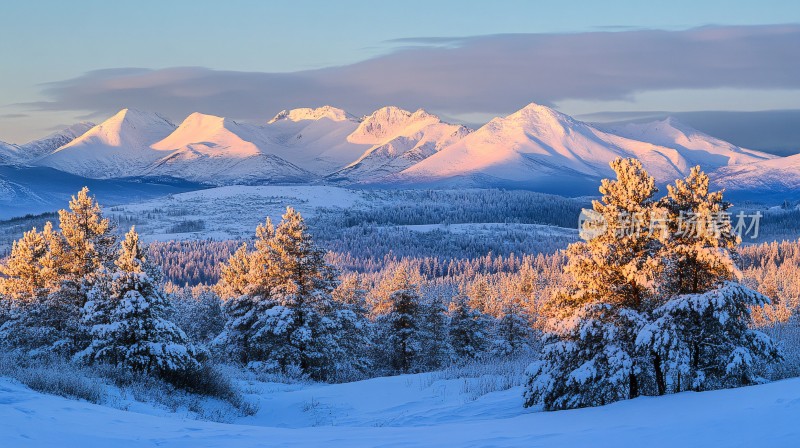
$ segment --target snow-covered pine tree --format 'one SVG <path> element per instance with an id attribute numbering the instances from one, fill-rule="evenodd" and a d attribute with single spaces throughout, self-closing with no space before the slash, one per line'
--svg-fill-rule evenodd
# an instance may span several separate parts
<path id="1" fill-rule="evenodd" d="M 663 245 L 661 249 L 661 260 L 663 267 L 659 291 L 662 296 L 668 297 L 672 295 L 703 292 L 719 285 L 722 281 L 735 279 L 737 272 L 736 263 L 738 256 L 736 249 L 740 241 L 732 228 L 728 212 L 731 204 L 723 200 L 723 191 L 709 192 L 709 177 L 696 165 L 685 179 L 677 179 L 673 185 L 667 185 L 668 194 L 658 203 L 665 213 L 663 220 L 666 224 L 666 232 L 660 233 Z"/>
<path id="2" fill-rule="evenodd" d="M 781 359 L 781 354 L 773 341 L 763 333 L 750 328 L 751 321 L 750 308 L 769 303 L 769 298 L 738 283 L 726 281 L 705 292 L 682 294 L 672 298 L 654 312 L 656 320 L 643 327 L 638 336 L 637 343 L 644 349 L 650 351 L 661 365 L 658 389 L 658 394 L 688 390 L 699 391 L 727 387 L 734 387 L 762 382 L 756 371 L 759 362 L 775 363 Z"/>
<path id="3" fill-rule="evenodd" d="M 565 269 L 571 283 L 566 291 L 555 294 L 544 308 L 555 313 L 546 325 L 545 344 L 540 360 L 529 366 L 525 402 L 526 407 L 541 403 L 549 410 L 599 405 L 640 395 L 643 360 L 639 358 L 636 342 L 637 331 L 646 323 L 645 313 L 654 301 L 652 282 L 656 272 L 656 255 L 661 243 L 648 231 L 654 210 L 655 181 L 646 172 L 639 161 L 634 159 L 617 159 L 610 164 L 617 176 L 616 180 L 604 179 L 601 184 L 602 201 L 593 201 L 594 212 L 603 220 L 604 226 L 593 229 L 596 233 L 589 241 L 574 243 L 567 249 L 568 263 Z"/>
<path id="4" fill-rule="evenodd" d="M 487 350 L 490 342 L 490 319 L 482 313 L 469 305 L 471 299 L 460 293 L 451 302 L 449 308 L 449 332 L 450 342 L 457 362 L 462 362 L 477 358 Z"/>
<path id="5" fill-rule="evenodd" d="M 738 240 L 726 212 L 730 205 L 723 200 L 722 192 L 709 192 L 709 177 L 696 166 L 686 178 L 668 187 L 668 195 L 660 202 L 666 211 L 670 231 L 663 234 L 660 255 L 664 269 L 659 288 L 663 302 L 653 313 L 653 321 L 643 328 L 637 339 L 638 346 L 651 356 L 658 394 L 688 390 L 702 390 L 751 384 L 760 381 L 755 372 L 756 362 L 774 362 L 781 358 L 775 345 L 766 335 L 752 329 L 751 308 L 769 304 L 769 298 L 736 282 L 741 276 L 736 266 Z"/>
<path id="6" fill-rule="evenodd" d="M 59 210 L 60 229 L 64 242 L 63 258 L 59 262 L 66 273 L 64 281 L 71 283 L 75 291 L 78 306 L 83 306 L 86 300 L 85 293 L 92 285 L 96 274 L 103 269 L 113 269 L 117 240 L 114 232 L 114 228 L 108 219 L 103 217 L 101 207 L 89 193 L 89 189 L 85 186 L 69 203 L 69 210 Z"/>
<path id="7" fill-rule="evenodd" d="M 170 304 L 151 274 L 152 268 L 147 265 L 144 252 L 139 243 L 139 237 L 132 226 L 122 243 L 111 276 L 98 278 L 83 309 L 85 323 L 90 325 L 91 342 L 88 347 L 75 355 L 74 360 L 88 363 L 103 362 L 131 369 L 135 371 L 156 374 L 171 380 L 178 380 L 187 373 L 195 371 L 200 367 L 199 354 L 181 329 L 167 318 L 170 312 Z"/>
<path id="8" fill-rule="evenodd" d="M 408 261 L 402 261 L 386 267 L 382 279 L 370 294 L 369 301 L 372 307 L 371 314 L 375 320 L 378 364 L 393 373 L 406 373 L 420 370 L 424 367 L 423 358 L 423 341 L 426 332 L 423 314 L 423 307 L 420 289 L 422 278 L 417 267 Z"/>
<path id="9" fill-rule="evenodd" d="M 423 364 L 422 366 L 427 370 L 433 370 L 438 369 L 450 363 L 454 356 L 450 342 L 449 333 L 449 318 L 446 306 L 441 296 L 429 296 L 427 300 L 422 301 L 420 310 L 421 314 L 422 345 L 421 349 Z"/>
<path id="10" fill-rule="evenodd" d="M 254 368 L 272 371 L 293 372 L 297 371 L 316 379 L 329 379 L 337 375 L 337 364 L 348 363 L 355 353 L 344 353 L 344 345 L 340 340 L 344 335 L 337 329 L 354 324 L 349 313 L 341 312 L 332 301 L 332 292 L 336 285 L 336 271 L 324 261 L 324 253 L 316 247 L 300 214 L 289 207 L 276 229 L 269 221 L 257 228 L 253 253 L 241 247 L 223 269 L 220 290 L 224 295 L 228 320 L 222 333 L 213 343 L 235 359 Z"/>
<path id="11" fill-rule="evenodd" d="M 513 297 L 506 300 L 501 309 L 501 316 L 495 321 L 494 339 L 493 344 L 491 349 L 493 354 L 500 356 L 510 356 L 522 353 L 530 349 L 530 343 L 532 339 L 532 326 L 528 315 L 525 308 L 519 300 Z"/>
<path id="12" fill-rule="evenodd" d="M 46 222 L 43 232 L 38 232 L 34 229 L 25 233 L 22 239 L 14 243 L 11 254 L 6 262 L 0 266 L 0 296 L 4 296 L 0 324 L 0 341 L 9 348 L 25 350 L 30 356 L 42 353 L 68 353 L 74 349 L 74 337 L 79 332 L 78 309 L 71 300 L 62 300 L 61 287 L 64 272 L 61 266 L 63 258 L 63 240 L 60 234 L 54 231 L 51 222 Z"/>
<path id="13" fill-rule="evenodd" d="M 337 358 L 335 379 L 345 381 L 360 379 L 373 367 L 374 363 L 372 354 L 375 345 L 373 341 L 374 333 L 373 325 L 366 316 L 366 290 L 360 277 L 355 272 L 341 275 L 339 283 L 332 293 L 332 308 L 333 320 L 336 324 L 338 344 L 343 356 Z"/>
<path id="14" fill-rule="evenodd" d="M 0 293 L 16 305 L 29 304 L 38 298 L 49 293 L 46 279 L 43 270 L 42 261 L 45 257 L 47 252 L 47 244 L 42 233 L 35 228 L 24 233 L 21 239 L 13 243 L 11 253 L 5 262 L 0 265 Z"/>
<path id="15" fill-rule="evenodd" d="M 388 308 L 386 313 L 378 316 L 377 322 L 379 342 L 382 347 L 382 352 L 391 371 L 401 373 L 407 373 L 417 370 L 421 360 L 423 346 L 420 315 L 421 311 L 420 299 L 417 292 L 414 288 L 405 288 L 394 291 L 388 298 Z"/>

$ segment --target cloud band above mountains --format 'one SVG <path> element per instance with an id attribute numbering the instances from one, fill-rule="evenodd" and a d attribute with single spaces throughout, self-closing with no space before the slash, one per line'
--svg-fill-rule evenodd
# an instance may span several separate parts
<path id="1" fill-rule="evenodd" d="M 106 116 L 125 106 L 157 111 L 179 118 L 197 110 L 240 119 L 264 119 L 284 108 L 332 104 L 358 114 L 389 104 L 407 108 L 422 106 L 430 110 L 454 114 L 489 113 L 513 110 L 531 101 L 548 104 L 567 99 L 604 100 L 627 99 L 637 92 L 670 89 L 740 88 L 745 89 L 800 89 L 800 25 L 735 27 L 706 27 L 680 31 L 643 30 L 570 34 L 517 34 L 458 38 L 406 39 L 393 42 L 403 47 L 385 55 L 349 65 L 289 73 L 264 73 L 214 70 L 198 66 L 160 69 L 120 68 L 92 71 L 76 78 L 50 83 L 42 88 L 47 101 L 25 104 L 34 110 L 83 111 Z"/>

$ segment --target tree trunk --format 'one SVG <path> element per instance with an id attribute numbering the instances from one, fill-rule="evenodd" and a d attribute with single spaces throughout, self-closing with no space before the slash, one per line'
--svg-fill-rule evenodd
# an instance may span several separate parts
<path id="1" fill-rule="evenodd" d="M 629 399 L 635 398 L 639 396 L 639 389 L 638 380 L 635 374 L 631 373 L 629 376 Z"/>
<path id="2" fill-rule="evenodd" d="M 664 395 L 666 392 L 666 384 L 664 374 L 662 368 L 660 355 L 658 353 L 654 352 L 653 364 L 655 373 L 655 378 L 657 387 L 657 391 L 658 395 Z"/>

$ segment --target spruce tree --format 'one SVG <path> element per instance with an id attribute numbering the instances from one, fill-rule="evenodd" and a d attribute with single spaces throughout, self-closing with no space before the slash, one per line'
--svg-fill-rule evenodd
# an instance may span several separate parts
<path id="1" fill-rule="evenodd" d="M 342 341 L 344 334 L 337 329 L 353 325 L 352 314 L 336 307 L 331 295 L 336 285 L 336 274 L 334 269 L 324 261 L 324 252 L 316 247 L 300 214 L 288 207 L 280 224 L 274 228 L 269 221 L 257 228 L 253 252 L 241 247 L 223 269 L 220 291 L 225 295 L 225 310 L 229 318 L 222 333 L 213 344 L 235 359 L 255 369 L 288 373 L 298 371 L 315 379 L 331 379 L 342 369 L 337 366 L 357 355 L 350 346 Z"/>
<path id="2" fill-rule="evenodd" d="M 399 373 L 409 373 L 417 370 L 422 361 L 423 346 L 421 326 L 421 311 L 420 298 L 414 288 L 407 288 L 394 291 L 388 298 L 388 309 L 386 313 L 379 316 L 377 320 L 379 331 L 379 339 L 383 348 L 382 352 L 391 371 Z"/>
<path id="3" fill-rule="evenodd" d="M 709 178 L 698 166 L 693 168 L 685 179 L 677 179 L 673 185 L 667 185 L 668 195 L 658 202 L 663 211 L 667 231 L 659 233 L 662 237 L 661 260 L 664 268 L 660 293 L 665 296 L 704 292 L 718 285 L 722 281 L 736 279 L 736 263 L 738 256 L 736 249 L 741 239 L 733 231 L 728 213 L 731 204 L 723 200 L 723 191 L 709 192 Z"/>
<path id="4" fill-rule="evenodd" d="M 769 298 L 736 282 L 741 275 L 736 266 L 739 238 L 733 230 L 727 211 L 731 204 L 724 201 L 721 191 L 709 192 L 709 177 L 696 166 L 684 180 L 678 180 L 668 187 L 668 194 L 660 203 L 666 212 L 669 231 L 663 234 L 660 256 L 664 274 L 659 289 L 663 302 L 652 312 L 652 321 L 643 328 L 637 339 L 638 346 L 651 357 L 658 394 L 690 389 L 702 390 L 751 384 L 761 381 L 754 370 L 758 362 L 775 362 L 781 358 L 775 345 L 766 335 L 752 329 L 751 309 L 769 304 Z"/>
<path id="5" fill-rule="evenodd" d="M 87 363 L 103 362 L 141 372 L 153 373 L 171 379 L 179 379 L 182 375 L 199 369 L 198 353 L 188 339 L 185 333 L 167 317 L 171 311 L 169 302 L 152 275 L 153 269 L 146 262 L 144 251 L 139 243 L 139 237 L 133 226 L 126 235 L 114 264 L 115 268 L 110 276 L 98 278 L 83 309 L 84 321 L 91 326 L 89 331 L 91 342 L 88 347 L 75 355 L 75 359 Z"/>
<path id="6" fill-rule="evenodd" d="M 73 282 L 79 296 L 81 285 L 91 286 L 94 280 L 94 274 L 103 269 L 112 269 L 114 262 L 116 238 L 113 232 L 114 228 L 108 219 L 103 217 L 101 207 L 89 193 L 88 187 L 84 187 L 69 203 L 69 210 L 59 210 L 60 229 L 65 243 L 64 255 L 61 261 L 62 267 L 67 273 L 66 280 Z M 82 306 L 85 301 L 85 297 L 78 297 L 78 305 Z"/>
<path id="7" fill-rule="evenodd" d="M 469 298 L 463 295 L 457 295 L 449 305 L 449 333 L 450 341 L 457 363 L 477 358 L 487 350 L 490 340 L 490 321 L 485 315 L 476 309 L 471 307 Z"/>
<path id="8" fill-rule="evenodd" d="M 5 262 L 0 265 L 0 294 L 19 305 L 31 303 L 40 297 L 49 293 L 47 281 L 42 263 L 47 253 L 47 245 L 43 234 L 35 228 L 24 233 L 21 239 L 13 243 L 11 253 Z"/>
<path id="9" fill-rule="evenodd" d="M 655 298 L 652 283 L 657 273 L 656 253 L 661 245 L 648 228 L 654 217 L 654 195 L 657 191 L 654 179 L 647 174 L 637 159 L 617 159 L 610 164 L 617 176 L 616 180 L 603 179 L 600 189 L 601 201 L 593 201 L 593 214 L 603 222 L 588 241 L 575 243 L 567 249 L 568 263 L 565 270 L 572 282 L 567 290 L 555 294 L 545 309 L 555 312 L 546 326 L 545 345 L 540 361 L 530 365 L 528 385 L 525 394 L 526 406 L 543 403 L 546 409 L 560 409 L 598 405 L 639 395 L 644 363 L 636 343 L 637 332 L 646 321 L 646 311 L 652 308 Z"/>
<path id="10" fill-rule="evenodd" d="M 518 299 L 510 298 L 502 305 L 500 318 L 495 323 L 494 341 L 492 351 L 495 355 L 502 356 L 510 356 L 522 353 L 530 349 L 530 343 L 532 339 L 532 329 L 530 321 L 525 309 Z"/>

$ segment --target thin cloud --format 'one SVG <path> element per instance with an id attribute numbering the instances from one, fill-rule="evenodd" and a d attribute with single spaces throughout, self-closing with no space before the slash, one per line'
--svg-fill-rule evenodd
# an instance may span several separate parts
<path id="1" fill-rule="evenodd" d="M 504 110 L 511 111 L 533 101 L 549 105 L 566 99 L 605 100 L 627 99 L 637 92 L 667 89 L 743 88 L 752 89 L 800 89 L 800 25 L 741 26 L 718 26 L 679 31 L 640 30 L 570 34 L 520 34 L 449 38 L 415 38 L 394 40 L 402 47 L 388 54 L 350 65 L 289 73 L 269 73 L 214 70 L 202 67 L 182 67 L 162 69 L 123 68 L 93 71 L 78 77 L 42 86 L 47 101 L 24 104 L 32 110 L 83 111 L 93 114 L 110 114 L 124 106 L 159 111 L 177 119 L 198 110 L 239 119 L 264 120 L 283 108 L 332 104 L 358 114 L 367 113 L 387 103 L 413 109 L 420 107 L 455 115 Z"/>

